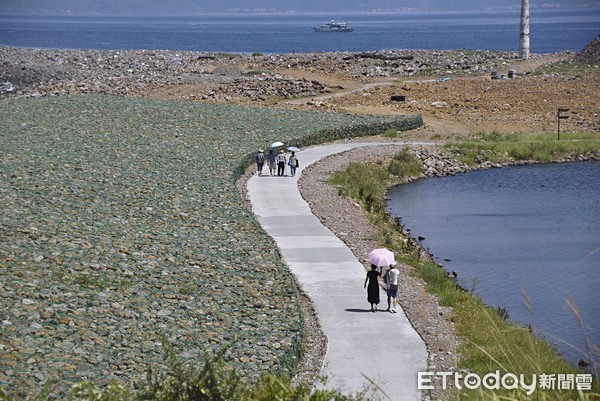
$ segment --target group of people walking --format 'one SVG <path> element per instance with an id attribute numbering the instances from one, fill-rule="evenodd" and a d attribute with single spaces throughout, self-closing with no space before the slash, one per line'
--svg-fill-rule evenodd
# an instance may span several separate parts
<path id="1" fill-rule="evenodd" d="M 397 263 L 394 261 L 389 266 L 385 273 L 383 272 L 384 268 L 380 268 L 374 264 L 371 265 L 371 270 L 367 272 L 364 284 L 364 288 L 367 288 L 367 301 L 370 303 L 372 312 L 377 312 L 380 301 L 380 292 L 379 277 L 383 276 L 383 280 L 385 285 L 387 298 L 387 311 L 391 313 L 396 313 L 396 309 L 398 293 L 398 283 L 399 271 L 396 267 Z"/>
<path id="2" fill-rule="evenodd" d="M 267 155 L 260 148 L 256 156 L 257 170 L 257 175 L 262 175 L 264 164 L 268 164 L 270 176 L 280 176 L 285 176 L 286 165 L 290 167 L 290 175 L 295 177 L 296 170 L 299 166 L 298 158 L 293 150 L 289 157 L 287 155 L 282 149 L 276 154 L 272 148 Z"/>

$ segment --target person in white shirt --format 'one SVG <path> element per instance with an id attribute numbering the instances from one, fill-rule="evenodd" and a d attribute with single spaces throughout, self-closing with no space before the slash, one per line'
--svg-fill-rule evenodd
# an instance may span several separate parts
<path id="1" fill-rule="evenodd" d="M 285 172 L 285 167 L 287 159 L 287 158 L 283 150 L 280 150 L 280 152 L 277 156 L 278 168 L 277 172 L 277 176 L 284 176 Z"/>
<path id="2" fill-rule="evenodd" d="M 385 277 L 385 281 L 387 288 L 387 300 L 388 308 L 385 310 L 391 313 L 396 313 L 396 308 L 398 292 L 398 284 L 399 270 L 396 268 L 397 262 L 394 261 L 390 266 L 390 269 L 386 272 Z"/>

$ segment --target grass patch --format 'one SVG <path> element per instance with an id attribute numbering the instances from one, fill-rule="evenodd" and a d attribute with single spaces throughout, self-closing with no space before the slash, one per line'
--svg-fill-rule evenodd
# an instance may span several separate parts
<path id="1" fill-rule="evenodd" d="M 345 171 L 334 173 L 329 182 L 337 186 L 339 195 L 353 198 L 359 200 L 367 211 L 374 212 L 383 212 L 385 205 L 383 198 L 387 187 L 388 172 L 384 167 L 372 164 L 356 163 L 351 163 Z"/>
<path id="2" fill-rule="evenodd" d="M 574 75 L 594 73 L 598 73 L 599 69 L 597 64 L 589 63 L 582 63 L 574 62 L 570 60 L 563 60 L 557 62 L 544 65 L 538 68 L 533 72 L 534 76 L 538 76 L 554 74 L 569 75 Z"/>
<path id="3" fill-rule="evenodd" d="M 418 158 L 411 153 L 408 148 L 403 148 L 401 151 L 395 154 L 387 168 L 389 173 L 396 177 L 400 178 L 405 177 L 417 177 L 421 175 L 421 163 Z"/>
<path id="4" fill-rule="evenodd" d="M 395 129 L 388 129 L 381 135 L 388 138 L 394 138 L 398 137 L 398 131 Z"/>
<path id="5" fill-rule="evenodd" d="M 405 147 L 399 152 L 395 154 L 391 162 L 387 165 L 368 163 L 352 163 L 343 171 L 333 173 L 330 179 L 330 183 L 338 187 L 338 195 L 345 196 L 359 200 L 367 211 L 377 213 L 385 213 L 385 204 L 384 197 L 389 187 L 405 177 L 416 177 L 421 175 L 421 165 L 418 159 Z"/>
<path id="6" fill-rule="evenodd" d="M 561 139 L 557 141 L 557 136 L 548 134 L 508 135 L 495 132 L 478 134 L 468 141 L 446 145 L 453 153 L 457 160 L 472 166 L 484 161 L 500 162 L 524 160 L 530 160 L 538 162 L 548 162 L 560 159 L 579 155 L 600 157 L 600 134 L 592 132 L 575 133 L 571 132 L 561 133 Z"/>
<path id="7" fill-rule="evenodd" d="M 241 57 L 241 55 L 239 54 L 224 52 L 218 52 L 213 55 L 218 58 L 232 59 Z"/>

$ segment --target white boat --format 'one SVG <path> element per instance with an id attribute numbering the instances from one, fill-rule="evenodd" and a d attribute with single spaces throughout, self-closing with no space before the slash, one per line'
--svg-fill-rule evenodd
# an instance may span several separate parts
<path id="1" fill-rule="evenodd" d="M 348 27 L 347 23 L 346 22 L 340 23 L 336 22 L 332 19 L 331 21 L 320 26 L 314 27 L 315 32 L 352 32 L 353 28 Z"/>

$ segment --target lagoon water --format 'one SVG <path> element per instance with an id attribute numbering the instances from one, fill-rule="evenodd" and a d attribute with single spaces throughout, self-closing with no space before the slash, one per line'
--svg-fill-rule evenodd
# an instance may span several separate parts
<path id="1" fill-rule="evenodd" d="M 457 271 L 458 283 L 476 294 L 488 305 L 506 307 L 512 321 L 530 325 L 573 363 L 587 356 L 584 333 L 566 302 L 567 298 L 575 303 L 584 322 L 586 334 L 594 344 L 600 345 L 600 162 L 583 162 L 512 167 L 475 172 L 458 176 L 426 179 L 393 188 L 389 194 L 388 211 L 394 216 L 400 217 L 413 236 L 424 236 L 422 243 L 448 271 Z"/>
<path id="2" fill-rule="evenodd" d="M 112 15 L 91 15 L 2 14 L 0 9 L 0 45 L 37 48 L 80 48 L 110 50 L 135 49 L 157 49 L 249 53 L 278 53 L 332 51 L 360 51 L 398 49 L 459 49 L 517 51 L 519 44 L 520 11 L 457 12 L 435 13 L 360 13 L 333 15 L 313 14 L 233 14 L 174 16 Z M 535 9 L 531 11 L 531 51 L 535 53 L 547 53 L 567 50 L 578 51 L 600 34 L 600 8 L 583 9 Z M 354 29 L 352 33 L 315 33 L 312 28 L 332 19 L 349 22 Z"/>

